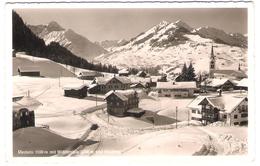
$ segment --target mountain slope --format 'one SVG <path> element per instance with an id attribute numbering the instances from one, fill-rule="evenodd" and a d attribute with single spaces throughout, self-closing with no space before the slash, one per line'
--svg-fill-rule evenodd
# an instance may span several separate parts
<path id="1" fill-rule="evenodd" d="M 237 35 L 228 34 L 221 30 L 213 28 L 206 28 L 194 29 L 180 20 L 174 23 L 163 21 L 157 25 L 133 38 L 124 45 L 119 47 L 114 47 L 110 53 L 104 54 L 99 56 L 95 60 L 103 63 L 114 64 L 120 67 L 154 67 L 159 66 L 166 69 L 167 68 L 172 67 L 179 71 L 183 64 L 193 62 L 196 72 L 208 71 L 209 65 L 209 58 L 211 51 L 211 46 L 214 45 L 214 49 L 217 60 L 217 66 L 222 69 L 224 68 L 237 69 L 240 62 L 245 70 L 247 67 L 247 56 L 246 58 L 247 50 L 247 38 Z"/>
<path id="2" fill-rule="evenodd" d="M 116 73 L 118 70 L 115 66 L 109 65 L 96 64 L 90 63 L 86 60 L 75 55 L 64 47 L 60 46 L 60 44 L 55 42 L 51 42 L 49 45 L 45 45 L 45 43 L 43 39 L 41 39 L 32 32 L 25 24 L 20 16 L 14 11 L 13 11 L 12 15 L 13 25 L 12 23 L 13 41 L 12 39 L 13 45 L 13 49 L 14 53 L 17 52 L 24 52 L 27 54 L 32 56 L 46 58 L 59 63 L 69 65 L 75 67 L 86 69 L 101 71 L 108 72 Z M 54 26 L 55 30 L 56 29 L 60 27 Z"/>
<path id="3" fill-rule="evenodd" d="M 93 43 L 86 38 L 78 34 L 72 30 L 70 29 L 66 30 L 60 26 L 57 22 L 53 21 L 46 25 L 28 25 L 31 30 L 38 36 L 44 40 L 46 44 L 47 45 L 52 42 L 57 42 L 62 46 L 66 48 L 76 55 L 85 59 L 86 59 L 90 60 L 99 55 L 107 52 L 105 49 L 98 45 L 94 43 Z"/>

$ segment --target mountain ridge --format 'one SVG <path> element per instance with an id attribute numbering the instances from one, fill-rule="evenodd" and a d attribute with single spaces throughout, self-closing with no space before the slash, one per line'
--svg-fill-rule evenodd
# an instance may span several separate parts
<path id="1" fill-rule="evenodd" d="M 240 62 L 246 71 L 247 69 L 247 39 L 245 36 L 238 34 L 229 34 L 221 30 L 215 28 L 205 27 L 195 29 L 191 27 L 182 20 L 179 20 L 171 23 L 166 21 L 163 21 L 129 40 L 125 45 L 112 48 L 110 52 L 99 56 L 95 59 L 96 61 L 110 64 L 114 64 L 122 68 L 137 67 L 135 68 L 146 67 L 155 67 L 159 66 L 162 68 L 173 67 L 179 71 L 183 64 L 192 62 L 197 72 L 201 72 L 208 71 L 208 63 L 210 54 L 211 46 L 214 45 L 216 56 L 218 60 L 217 65 L 221 68 L 229 68 L 236 69 Z"/>
<path id="2" fill-rule="evenodd" d="M 28 25 L 28 26 L 32 31 L 32 32 L 45 41 L 46 45 L 50 44 L 52 42 L 57 42 L 62 46 L 66 48 L 76 55 L 87 60 L 91 60 L 97 56 L 103 53 L 107 53 L 107 50 L 106 50 L 102 47 L 92 42 L 85 37 L 77 33 L 71 29 L 66 29 L 61 26 L 55 21 L 51 21 L 49 24 L 45 25 Z"/>

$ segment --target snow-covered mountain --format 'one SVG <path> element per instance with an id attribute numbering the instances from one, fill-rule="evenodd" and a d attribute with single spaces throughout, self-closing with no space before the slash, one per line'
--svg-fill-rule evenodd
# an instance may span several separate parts
<path id="1" fill-rule="evenodd" d="M 72 30 L 70 29 L 67 30 L 61 27 L 57 22 L 53 21 L 46 25 L 28 25 L 28 26 L 32 31 L 34 33 L 45 41 L 46 45 L 47 45 L 52 42 L 57 42 L 62 46 L 66 48 L 76 55 L 85 59 L 90 60 L 103 53 L 104 53 L 108 52 L 103 48 L 97 44 L 94 43 L 90 41 L 86 38 L 78 34 Z"/>
<path id="2" fill-rule="evenodd" d="M 107 50 L 109 50 L 114 47 L 118 47 L 123 45 L 128 41 L 124 39 L 120 39 L 122 40 L 106 40 L 98 42 L 95 43 L 99 45 L 102 47 Z"/>
<path id="3" fill-rule="evenodd" d="M 103 54 L 95 58 L 96 61 L 115 65 L 119 67 L 153 67 L 160 66 L 163 70 L 167 70 L 168 68 L 172 68 L 177 71 L 179 71 L 183 64 L 192 62 L 195 68 L 196 72 L 203 71 L 208 71 L 209 65 L 209 59 L 211 51 L 211 46 L 214 45 L 214 50 L 217 60 L 217 67 L 220 69 L 237 69 L 240 62 L 242 64 L 242 68 L 247 69 L 247 39 L 245 36 L 237 34 L 228 34 L 221 30 L 215 28 L 205 27 L 194 29 L 187 24 L 180 20 L 174 23 L 163 21 L 157 25 L 133 38 L 122 46 L 115 47 L 108 53 Z"/>

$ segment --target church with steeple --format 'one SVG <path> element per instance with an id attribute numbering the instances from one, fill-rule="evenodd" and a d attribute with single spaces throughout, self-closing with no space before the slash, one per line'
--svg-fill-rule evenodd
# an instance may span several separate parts
<path id="1" fill-rule="evenodd" d="M 209 64 L 209 77 L 212 78 L 226 78 L 239 80 L 245 78 L 247 78 L 247 76 L 245 72 L 241 70 L 241 66 L 240 62 L 238 65 L 238 69 L 236 70 L 220 70 L 216 68 L 216 56 L 214 54 L 214 47 L 212 44 L 211 51 L 211 52 Z"/>

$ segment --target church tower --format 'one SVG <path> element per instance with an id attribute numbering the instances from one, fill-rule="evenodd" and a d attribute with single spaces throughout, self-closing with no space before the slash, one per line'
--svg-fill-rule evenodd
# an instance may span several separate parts
<path id="1" fill-rule="evenodd" d="M 214 47 L 212 44 L 211 52 L 209 68 L 209 77 L 212 78 L 214 77 L 214 72 L 216 68 L 216 63 L 215 65 L 216 61 L 213 48 Z"/>

